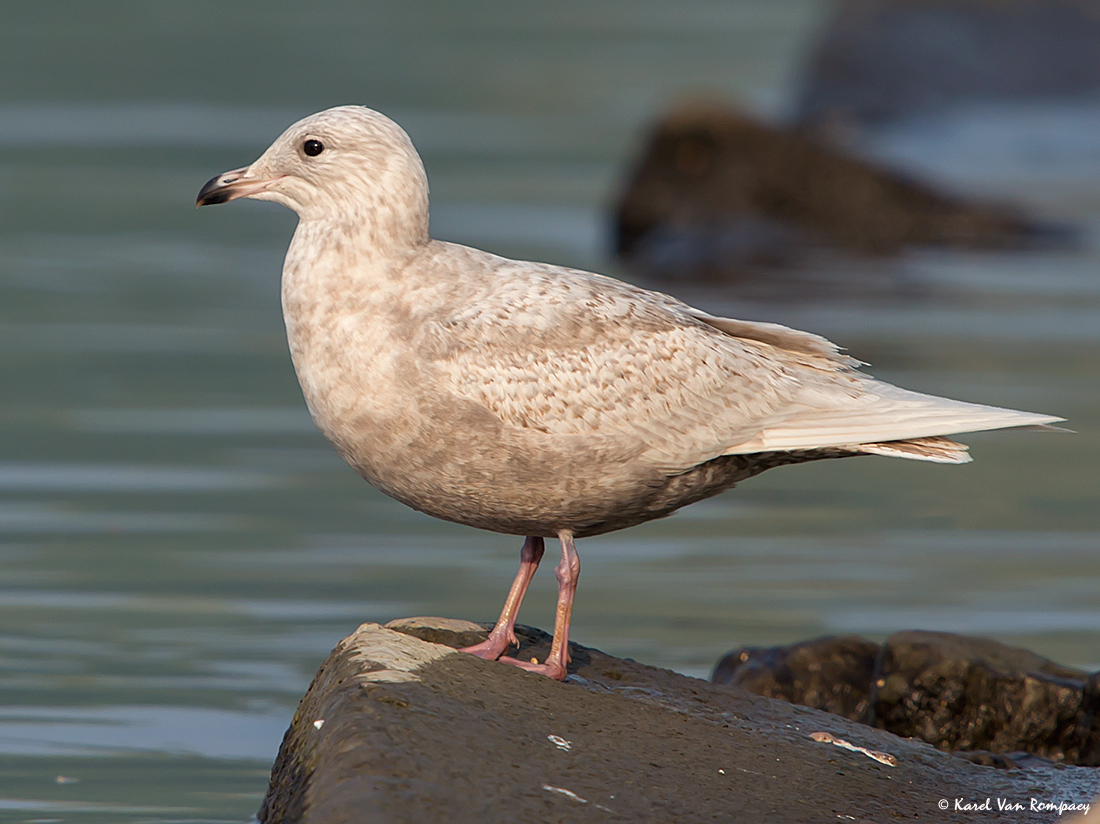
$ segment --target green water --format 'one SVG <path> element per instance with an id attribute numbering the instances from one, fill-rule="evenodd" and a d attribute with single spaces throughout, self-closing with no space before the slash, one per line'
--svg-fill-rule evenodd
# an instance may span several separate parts
<path id="1" fill-rule="evenodd" d="M 606 257 L 606 206 L 647 121 L 678 93 L 712 90 L 766 113 L 781 111 L 823 4 L 814 1 L 674 3 L 258 3 L 41 3 L 5 7 L 0 33 L 0 604 L 0 821 L 116 822 L 247 821 L 259 806 L 271 760 L 297 701 L 326 652 L 360 622 L 418 614 L 494 619 L 516 566 L 520 541 L 433 521 L 380 496 L 345 468 L 310 425 L 288 360 L 279 311 L 278 274 L 294 216 L 258 202 L 194 211 L 195 192 L 211 175 L 252 161 L 292 119 L 336 103 L 367 103 L 399 119 L 423 151 L 433 189 L 433 233 L 497 251 L 621 274 Z M 783 322 L 831 335 L 885 378 L 912 388 L 1066 416 L 1079 434 L 1005 433 L 971 436 L 976 463 L 956 468 L 870 458 L 777 470 L 665 521 L 581 543 L 583 570 L 573 637 L 609 652 L 703 676 L 730 646 L 788 642 L 835 631 L 874 636 L 917 627 L 989 634 L 1071 664 L 1098 667 L 1100 396 L 1100 162 L 1088 165 L 1039 169 L 992 159 L 965 166 L 971 184 L 1084 226 L 1081 250 L 1017 255 L 920 254 L 874 277 L 914 279 L 922 296 L 898 301 L 851 292 L 810 301 L 748 299 L 736 290 L 673 290 L 715 311 Z M 553 577 L 545 570 L 536 580 L 520 620 L 548 627 L 553 619 Z"/>

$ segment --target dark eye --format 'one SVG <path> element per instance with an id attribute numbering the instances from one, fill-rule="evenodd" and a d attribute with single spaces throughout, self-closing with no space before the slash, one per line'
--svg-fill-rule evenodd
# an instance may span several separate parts
<path id="1" fill-rule="evenodd" d="M 324 149 L 324 145 L 321 141 L 314 139 L 309 139 L 304 142 L 302 147 L 305 154 L 311 157 L 315 157 L 321 154 Z"/>

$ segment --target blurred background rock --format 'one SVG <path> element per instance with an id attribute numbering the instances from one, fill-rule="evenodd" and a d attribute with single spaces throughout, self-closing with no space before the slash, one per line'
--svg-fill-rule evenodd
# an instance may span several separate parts
<path id="1" fill-rule="evenodd" d="M 657 124 L 626 182 L 616 208 L 615 251 L 634 271 L 658 279 L 702 278 L 712 282 L 750 280 L 755 277 L 789 281 L 798 275 L 775 270 L 805 266 L 816 252 L 828 250 L 885 258 L 912 248 L 945 246 L 963 249 L 989 249 L 1068 244 L 1073 234 L 1069 227 L 1046 226 L 1010 206 L 955 196 L 850 155 L 826 140 L 789 127 L 766 125 L 724 105 L 714 104 L 680 108 Z"/>
<path id="2" fill-rule="evenodd" d="M 827 128 L 870 129 L 891 123 L 933 117 L 990 103 L 1043 104 L 1054 101 L 1094 105 L 1100 95 L 1100 5 L 1091 0 L 843 0 L 835 5 L 807 61 L 794 116 L 799 123 Z"/>

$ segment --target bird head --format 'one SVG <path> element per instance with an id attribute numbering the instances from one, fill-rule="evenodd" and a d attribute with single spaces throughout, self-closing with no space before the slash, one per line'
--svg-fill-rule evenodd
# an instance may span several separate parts
<path id="1" fill-rule="evenodd" d="M 215 176 L 200 189 L 196 206 L 224 203 L 239 198 L 274 201 L 294 210 L 303 221 L 330 221 L 350 227 L 375 228 L 387 227 L 392 232 L 427 236 L 428 189 L 423 165 L 407 134 L 394 122 L 378 112 L 359 106 L 341 106 L 317 113 L 292 124 L 253 164 Z"/>

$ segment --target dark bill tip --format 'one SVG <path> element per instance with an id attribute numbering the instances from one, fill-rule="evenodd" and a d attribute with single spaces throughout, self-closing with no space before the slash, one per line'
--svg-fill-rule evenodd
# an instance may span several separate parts
<path id="1" fill-rule="evenodd" d="M 219 175 L 212 178 L 204 184 L 197 195 L 196 206 L 213 205 L 224 203 L 232 198 L 232 190 L 226 186 L 223 180 L 224 175 Z"/>

